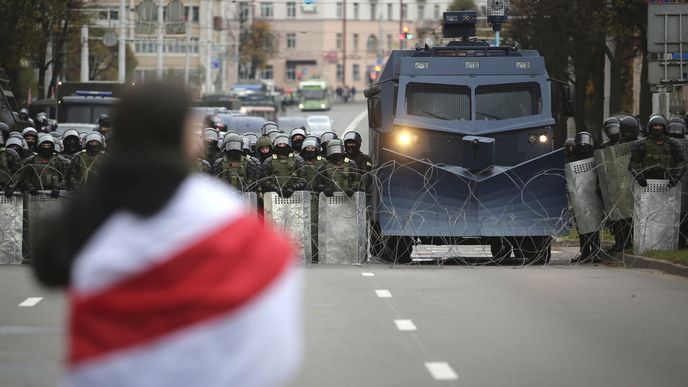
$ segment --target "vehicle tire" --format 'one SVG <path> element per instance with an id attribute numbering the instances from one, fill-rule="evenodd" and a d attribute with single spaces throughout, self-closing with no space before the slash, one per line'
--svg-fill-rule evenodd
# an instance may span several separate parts
<path id="1" fill-rule="evenodd" d="M 491 251 L 492 255 L 495 260 L 500 261 L 510 258 L 513 248 L 510 242 L 505 238 L 501 238 L 493 238 L 490 242 Z"/>
<path id="2" fill-rule="evenodd" d="M 533 236 L 535 237 L 525 237 L 523 242 L 524 258 L 527 258 L 530 264 L 541 265 L 549 264 L 551 257 L 551 237 L 547 236 L 541 237 Z"/>
<path id="3" fill-rule="evenodd" d="M 407 264 L 412 262 L 411 256 L 413 244 L 411 237 L 399 236 L 392 236 L 384 238 L 384 250 L 381 256 L 382 260 L 395 264 Z"/>

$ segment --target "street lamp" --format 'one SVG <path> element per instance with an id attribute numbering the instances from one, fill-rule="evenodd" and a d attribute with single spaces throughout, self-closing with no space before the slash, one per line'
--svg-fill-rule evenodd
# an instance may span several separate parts
<path id="1" fill-rule="evenodd" d="M 502 25 L 507 22 L 508 16 L 509 0 L 488 0 L 486 9 L 487 13 L 487 20 L 490 25 L 495 33 L 495 45 L 498 46 L 500 45 L 500 33 Z"/>

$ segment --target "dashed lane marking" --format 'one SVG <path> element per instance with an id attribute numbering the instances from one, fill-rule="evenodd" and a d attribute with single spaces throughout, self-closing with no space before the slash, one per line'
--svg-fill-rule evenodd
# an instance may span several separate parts
<path id="1" fill-rule="evenodd" d="M 398 320 L 394 320 L 395 323 L 399 331 L 416 331 L 417 329 L 415 325 L 412 321 L 412 320 L 405 319 L 402 319 Z"/>
<path id="2" fill-rule="evenodd" d="M 392 296 L 391 292 L 388 290 L 375 290 L 376 294 L 379 298 L 391 298 Z"/>
<path id="3" fill-rule="evenodd" d="M 360 274 L 363 276 L 366 277 L 374 277 L 375 275 L 374 273 L 364 272 Z"/>
<path id="4" fill-rule="evenodd" d="M 457 380 L 458 376 L 450 366 L 445 362 L 426 362 L 425 366 L 431 375 L 435 380 Z"/>
<path id="5" fill-rule="evenodd" d="M 29 297 L 18 305 L 20 307 L 32 307 L 39 303 L 43 298 L 44 297 Z"/>

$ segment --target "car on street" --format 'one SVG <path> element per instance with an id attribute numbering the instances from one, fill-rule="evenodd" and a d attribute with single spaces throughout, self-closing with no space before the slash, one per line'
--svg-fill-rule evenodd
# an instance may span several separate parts
<path id="1" fill-rule="evenodd" d="M 325 132 L 332 130 L 332 121 L 329 115 L 309 115 L 307 118 L 307 124 L 311 134 L 319 135 Z"/>
<path id="2" fill-rule="evenodd" d="M 281 129 L 286 132 L 289 133 L 292 129 L 300 127 L 305 127 L 307 132 L 310 132 L 307 118 L 302 116 L 281 116 L 277 118 L 277 123 L 280 128 Z"/>

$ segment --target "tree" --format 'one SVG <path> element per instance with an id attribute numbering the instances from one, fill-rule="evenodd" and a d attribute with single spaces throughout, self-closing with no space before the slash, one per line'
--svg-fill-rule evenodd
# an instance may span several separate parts
<path id="1" fill-rule="evenodd" d="M 262 70 L 266 66 L 268 61 L 277 53 L 278 48 L 278 40 L 276 36 L 271 30 L 270 26 L 267 22 L 261 21 L 255 21 L 252 26 L 241 34 L 240 53 L 240 60 L 241 64 L 249 68 L 249 79 L 255 79 L 257 71 Z"/>
<path id="2" fill-rule="evenodd" d="M 89 35 L 92 39 L 89 42 L 89 79 L 96 81 L 118 81 L 118 60 L 119 54 L 117 45 L 110 47 L 105 46 L 99 38 L 106 34 L 107 30 L 99 28 L 89 28 Z M 76 36 L 68 42 L 68 52 L 73 53 L 69 55 L 67 60 L 68 65 L 65 71 L 65 78 L 68 80 L 79 80 L 80 76 L 80 39 Z M 133 74 L 138 62 L 134 53 L 128 43 L 126 47 L 125 57 L 126 79 L 129 80 L 133 79 Z"/>
<path id="3" fill-rule="evenodd" d="M 478 8 L 474 0 L 453 0 L 448 7 L 447 10 L 451 11 L 478 10 Z"/>

